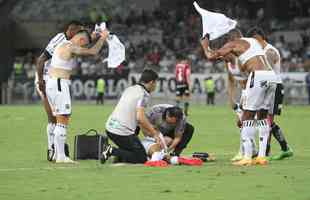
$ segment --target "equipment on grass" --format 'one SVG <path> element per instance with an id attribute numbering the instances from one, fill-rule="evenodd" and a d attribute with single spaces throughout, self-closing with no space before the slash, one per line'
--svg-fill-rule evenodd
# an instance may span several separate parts
<path id="1" fill-rule="evenodd" d="M 210 161 L 207 159 L 211 156 L 207 153 L 205 152 L 194 152 L 192 155 L 192 157 L 201 159 L 204 163 L 205 162 Z"/>
<path id="2" fill-rule="evenodd" d="M 97 130 L 91 129 L 86 132 L 87 133 L 82 134 L 79 134 L 75 136 L 74 155 L 74 160 L 92 159 L 99 160 L 102 152 L 104 148 L 108 143 L 108 139 L 105 135 L 98 134 Z M 92 132 L 96 134 L 94 135 L 87 135 Z"/>

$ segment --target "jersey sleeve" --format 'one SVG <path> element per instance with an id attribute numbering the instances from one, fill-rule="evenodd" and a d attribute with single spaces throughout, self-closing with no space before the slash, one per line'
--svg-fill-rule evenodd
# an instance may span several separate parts
<path id="1" fill-rule="evenodd" d="M 149 95 L 145 94 L 143 96 L 139 98 L 137 104 L 137 108 L 142 108 L 140 107 L 145 108 L 146 108 L 148 104 L 150 98 Z"/>
<path id="2" fill-rule="evenodd" d="M 55 49 L 59 43 L 60 43 L 65 39 L 65 35 L 62 33 L 57 34 L 54 38 L 52 38 L 46 47 L 44 51 L 44 53 L 47 57 L 51 58 L 53 54 Z"/>

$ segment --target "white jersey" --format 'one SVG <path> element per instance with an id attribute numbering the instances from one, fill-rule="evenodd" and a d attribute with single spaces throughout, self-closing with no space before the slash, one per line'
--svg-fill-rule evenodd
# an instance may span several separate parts
<path id="1" fill-rule="evenodd" d="M 67 40 L 65 33 L 58 33 L 57 35 L 52 38 L 46 47 L 44 52 L 47 57 L 50 58 L 52 57 L 57 46 L 58 45 Z M 49 59 L 49 60 L 45 62 L 44 67 L 43 74 L 46 75 L 48 74 L 48 69 L 50 68 L 51 64 L 51 59 Z"/>
<path id="2" fill-rule="evenodd" d="M 279 75 L 281 72 L 281 57 L 279 52 L 275 47 L 268 43 L 266 47 L 263 49 L 266 56 L 266 52 L 269 50 L 273 50 L 275 53 L 276 51 L 276 53 L 279 58 L 277 62 L 278 63 L 272 64 L 274 63 L 269 63 L 273 69 L 276 74 Z"/>

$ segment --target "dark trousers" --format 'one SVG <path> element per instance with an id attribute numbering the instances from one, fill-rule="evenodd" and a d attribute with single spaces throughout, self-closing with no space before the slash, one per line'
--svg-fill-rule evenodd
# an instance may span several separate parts
<path id="1" fill-rule="evenodd" d="M 191 124 L 187 123 L 186 122 L 184 133 L 183 132 L 182 138 L 180 142 L 176 147 L 174 151 L 175 155 L 180 155 L 183 150 L 187 147 L 187 145 L 190 141 L 192 137 L 194 132 L 194 128 Z M 165 134 L 164 130 L 162 131 L 161 131 L 164 135 L 169 137 L 174 138 L 174 130 L 170 132 L 166 132 Z"/>
<path id="2" fill-rule="evenodd" d="M 208 93 L 207 94 L 207 104 L 209 105 L 210 104 L 214 105 L 215 92 L 214 94 L 214 92 L 210 92 Z"/>
<path id="3" fill-rule="evenodd" d="M 98 92 L 97 98 L 96 99 L 96 103 L 98 104 L 101 103 L 99 104 L 104 104 L 104 93 Z"/>
<path id="4" fill-rule="evenodd" d="M 112 133 L 108 131 L 106 131 L 106 132 L 108 136 L 119 148 L 113 148 L 112 155 L 117 157 L 121 162 L 134 163 L 143 163 L 147 161 L 147 155 L 144 148 L 139 139 L 137 135 L 123 136 L 117 135 Z"/>

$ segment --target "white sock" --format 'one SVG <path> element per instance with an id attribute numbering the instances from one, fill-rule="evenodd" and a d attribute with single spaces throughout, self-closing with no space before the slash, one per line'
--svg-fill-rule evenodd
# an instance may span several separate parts
<path id="1" fill-rule="evenodd" d="M 259 149 L 258 156 L 261 157 L 265 157 L 266 155 L 266 151 L 268 140 L 270 128 L 269 127 L 267 119 L 262 119 L 264 120 L 257 120 L 257 124 L 256 125 L 258 129 L 259 133 Z"/>
<path id="2" fill-rule="evenodd" d="M 152 154 L 151 161 L 158 161 L 163 159 L 165 155 L 164 152 L 155 152 Z"/>
<path id="3" fill-rule="evenodd" d="M 178 165 L 179 164 L 178 157 L 176 156 L 174 156 L 170 158 L 170 163 L 173 165 Z"/>
<path id="4" fill-rule="evenodd" d="M 242 141 L 244 149 L 244 157 L 247 159 L 252 159 L 252 157 L 253 149 L 251 140 L 254 139 L 255 139 L 255 134 L 256 130 L 254 124 L 254 120 L 245 120 L 247 121 L 243 121 L 243 123 L 241 133 Z"/>
<path id="5" fill-rule="evenodd" d="M 61 124 L 57 123 L 54 132 L 55 135 L 54 142 L 56 153 L 56 160 L 64 160 L 65 158 L 64 146 L 66 139 L 67 129 L 66 125 Z"/>
<path id="6" fill-rule="evenodd" d="M 54 130 L 56 125 L 53 123 L 48 123 L 47 126 L 47 135 L 48 149 L 51 150 L 52 148 L 53 143 L 54 145 Z"/>

